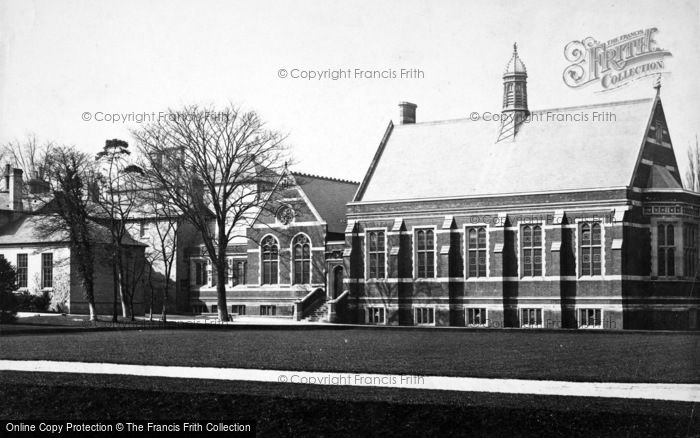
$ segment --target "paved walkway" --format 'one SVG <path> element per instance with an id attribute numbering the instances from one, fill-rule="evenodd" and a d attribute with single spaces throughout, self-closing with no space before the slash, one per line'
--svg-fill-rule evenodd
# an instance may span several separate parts
<path id="1" fill-rule="evenodd" d="M 286 371 L 231 368 L 164 366 L 33 360 L 22 361 L 8 360 L 0 360 L 0 371 L 16 371 L 143 376 L 263 382 L 278 382 L 290 384 L 309 384 L 333 386 L 355 386 L 454 391 L 567 396 L 622 398 L 631 399 L 648 399 L 693 402 L 700 402 L 700 384 L 632 383 L 576 382 L 509 379 L 497 379 L 462 377 L 424 376 L 415 376 L 386 374 Z"/>

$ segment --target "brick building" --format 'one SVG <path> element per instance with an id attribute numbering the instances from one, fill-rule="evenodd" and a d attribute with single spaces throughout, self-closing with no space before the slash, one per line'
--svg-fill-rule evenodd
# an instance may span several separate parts
<path id="1" fill-rule="evenodd" d="M 507 327 L 645 329 L 697 329 L 700 292 L 697 282 L 700 195 L 683 188 L 658 88 L 654 98 L 530 112 L 527 102 L 527 71 L 515 48 L 503 77 L 504 94 L 500 125 L 466 119 L 416 123 L 416 104 L 400 103 L 400 124 L 389 124 L 359 190 L 347 210 L 345 265 L 348 272 L 345 321 L 368 324 Z"/>
<path id="2" fill-rule="evenodd" d="M 299 173 L 286 172 L 277 182 L 265 204 L 247 226 L 242 226 L 239 235 L 228 248 L 227 299 L 228 310 L 235 316 L 259 316 L 301 319 L 328 319 L 328 307 L 334 308 L 334 301 L 342 291 L 344 274 L 343 259 L 345 219 L 345 207 L 355 194 L 359 184 L 353 182 Z M 189 297 L 191 310 L 195 313 L 213 313 L 217 311 L 215 274 L 202 244 L 185 248 L 185 257 L 189 262 Z"/>

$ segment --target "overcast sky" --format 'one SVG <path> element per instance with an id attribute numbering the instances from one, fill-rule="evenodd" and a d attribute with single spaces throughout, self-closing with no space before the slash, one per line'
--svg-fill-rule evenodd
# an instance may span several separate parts
<path id="1" fill-rule="evenodd" d="M 653 77 L 640 80 L 620 90 L 597 94 L 601 87 L 569 88 L 562 82 L 565 44 L 590 36 L 603 41 L 650 26 L 658 28 L 656 43 L 674 55 L 666 60 L 661 93 L 677 157 L 683 161 L 686 148 L 700 130 L 700 11 L 698 0 L 658 1 L 519 1 L 332 1 L 324 0 L 287 2 L 265 1 L 0 1 L 0 143 L 34 132 L 42 139 L 74 144 L 85 151 L 96 152 L 109 137 L 130 140 L 128 128 L 139 125 L 82 120 L 83 113 L 152 113 L 191 103 L 223 105 L 230 101 L 261 113 L 269 126 L 289 133 L 298 171 L 359 180 L 364 175 L 389 120 L 397 121 L 397 102 L 405 100 L 418 104 L 418 122 L 466 117 L 472 112 L 500 111 L 503 70 L 517 40 L 521 57 L 527 67 L 529 107 L 537 109 L 650 97 L 654 96 Z M 308 80 L 279 77 L 279 70 L 357 69 L 369 70 L 421 69 L 423 78 Z"/>

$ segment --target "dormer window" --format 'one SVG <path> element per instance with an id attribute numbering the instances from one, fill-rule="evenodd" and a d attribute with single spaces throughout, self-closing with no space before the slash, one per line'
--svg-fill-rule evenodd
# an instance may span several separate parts
<path id="1" fill-rule="evenodd" d="M 661 121 L 657 121 L 655 127 L 655 138 L 658 143 L 661 144 L 663 143 L 663 125 Z"/>

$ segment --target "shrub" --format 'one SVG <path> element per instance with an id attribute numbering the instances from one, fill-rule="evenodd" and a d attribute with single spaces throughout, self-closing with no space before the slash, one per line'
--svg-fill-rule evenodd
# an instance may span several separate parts
<path id="1" fill-rule="evenodd" d="M 33 294 L 27 291 L 17 292 L 15 293 L 16 305 L 16 311 L 39 312 L 47 312 L 50 302 L 50 294 L 47 290 L 43 290 L 40 294 Z"/>
<path id="2" fill-rule="evenodd" d="M 17 290 L 16 277 L 16 273 L 14 269 L 4 257 L 0 257 L 0 323 L 10 323 L 16 321 L 17 303 L 13 292 Z"/>

